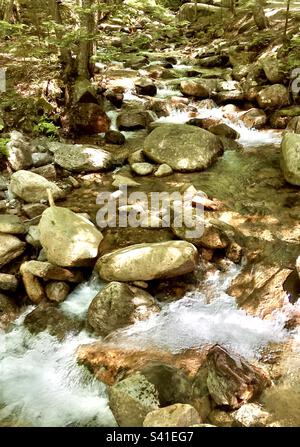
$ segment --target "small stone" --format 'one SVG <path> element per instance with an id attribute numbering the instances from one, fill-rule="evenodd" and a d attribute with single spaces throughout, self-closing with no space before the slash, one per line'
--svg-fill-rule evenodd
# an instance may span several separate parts
<path id="1" fill-rule="evenodd" d="M 151 79 L 147 79 L 143 78 L 135 82 L 135 85 L 136 91 L 138 95 L 155 96 L 157 92 L 157 88 L 153 81 Z"/>
<path id="2" fill-rule="evenodd" d="M 0 267 L 1 267 L 10 262 L 21 255 L 24 251 L 27 244 L 21 241 L 16 237 L 12 235 L 6 234 L 0 234 Z"/>
<path id="3" fill-rule="evenodd" d="M 148 163 L 135 163 L 131 165 L 131 169 L 138 175 L 144 176 L 152 173 L 154 169 L 154 167 L 152 164 Z"/>
<path id="4" fill-rule="evenodd" d="M 39 225 L 33 225 L 29 227 L 28 232 L 26 236 L 26 242 L 36 248 L 41 248 L 40 237 L 40 232 L 38 226 Z"/>
<path id="5" fill-rule="evenodd" d="M 45 152 L 47 153 L 34 153 L 32 154 L 32 158 L 33 166 L 35 167 L 39 167 L 47 165 L 52 163 L 53 156 L 49 153 Z"/>
<path id="6" fill-rule="evenodd" d="M 105 135 L 105 142 L 109 144 L 123 145 L 126 141 L 126 139 L 124 135 L 120 132 L 112 130 L 109 130 Z"/>
<path id="7" fill-rule="evenodd" d="M 57 176 L 56 170 L 54 164 L 47 164 L 47 165 L 35 168 L 32 169 L 32 172 L 36 174 L 40 175 L 49 180 L 55 180 Z"/>
<path id="8" fill-rule="evenodd" d="M 22 209 L 27 216 L 28 217 L 31 219 L 42 215 L 42 213 L 46 210 L 47 206 L 39 203 L 32 203 L 28 204 L 24 204 L 22 207 Z"/>
<path id="9" fill-rule="evenodd" d="M 39 304 L 45 297 L 44 290 L 42 285 L 38 278 L 33 275 L 27 271 L 21 271 L 21 273 L 25 289 L 27 293 L 29 299 L 35 304 Z"/>
<path id="10" fill-rule="evenodd" d="M 78 283 L 82 281 L 82 274 L 78 271 L 73 272 L 64 268 L 62 268 L 49 262 L 36 261 L 32 260 L 33 261 L 27 261 L 23 263 L 21 267 L 21 271 L 25 271 L 29 272 L 33 275 L 43 279 L 49 280 L 66 281 L 71 282 Z"/>
<path id="11" fill-rule="evenodd" d="M 253 403 L 248 403 L 241 406 L 238 410 L 231 413 L 231 416 L 244 427 L 265 427 L 270 419 L 270 414 L 262 409 L 261 405 Z"/>
<path id="12" fill-rule="evenodd" d="M 174 173 L 172 169 L 168 164 L 164 163 L 165 164 L 161 164 L 155 172 L 154 175 L 157 177 L 163 177 L 168 176 Z"/>

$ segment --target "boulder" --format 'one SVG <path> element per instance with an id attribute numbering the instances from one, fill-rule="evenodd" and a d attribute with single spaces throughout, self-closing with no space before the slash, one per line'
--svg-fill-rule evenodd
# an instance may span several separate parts
<path id="1" fill-rule="evenodd" d="M 159 307 L 152 296 L 144 290 L 121 283 L 117 282 L 112 282 L 99 292 L 90 304 L 88 311 L 88 322 L 95 332 L 103 336 L 107 335 L 114 330 L 125 327 L 138 321 L 146 319 L 159 311 Z"/>
<path id="2" fill-rule="evenodd" d="M 199 17 L 209 16 L 215 13 L 220 11 L 219 7 L 218 7 L 211 5 L 200 3 L 184 3 L 180 8 L 178 12 L 177 17 L 178 21 L 185 21 L 192 22 L 196 21 Z"/>
<path id="3" fill-rule="evenodd" d="M 153 130 L 147 137 L 144 143 L 144 152 L 148 158 L 160 164 L 167 163 L 173 169 L 179 171 L 192 171 L 203 170 L 212 165 L 223 152 L 223 145 L 218 137 L 203 129 L 193 126 L 182 124 L 167 124 L 159 127 Z"/>
<path id="4" fill-rule="evenodd" d="M 261 405 L 254 403 L 247 403 L 242 405 L 239 409 L 231 413 L 231 417 L 233 417 L 237 424 L 239 424 L 244 427 L 265 427 L 270 419 L 270 414 L 262 409 Z"/>
<path id="5" fill-rule="evenodd" d="M 49 180 L 55 180 L 57 177 L 56 169 L 53 163 L 46 165 L 31 169 L 31 172 L 35 173 L 44 177 Z"/>
<path id="6" fill-rule="evenodd" d="M 103 110 L 101 106 L 97 104 L 93 103 L 79 103 L 74 107 L 72 111 L 72 115 L 69 117 L 72 131 L 77 134 L 81 134 L 85 135 L 87 134 L 92 135 L 100 133 L 104 133 L 108 131 L 110 126 L 111 122 L 109 118 Z M 63 121 L 64 126 L 68 125 L 68 121 Z"/>
<path id="7" fill-rule="evenodd" d="M 49 332 L 52 336 L 56 337 L 60 340 L 62 340 L 71 333 L 76 334 L 82 329 L 82 323 L 78 321 L 73 317 L 69 317 L 64 314 L 58 308 L 51 304 L 46 304 L 42 303 L 26 316 L 24 322 L 25 327 L 33 334 L 37 334 L 45 331 Z"/>
<path id="8" fill-rule="evenodd" d="M 153 112 L 149 111 L 135 110 L 129 110 L 120 113 L 117 118 L 117 126 L 119 130 L 130 131 L 136 130 L 143 129 L 147 128 L 154 120 L 156 116 Z"/>
<path id="9" fill-rule="evenodd" d="M 53 143 L 50 145 L 50 149 L 54 154 L 54 159 L 55 163 L 63 168 L 73 172 L 90 172 L 106 170 L 112 166 L 112 157 L 110 153 L 96 146 L 83 145 L 77 144 L 73 145 L 60 143 Z"/>
<path id="10" fill-rule="evenodd" d="M 73 99 L 74 103 L 97 103 L 97 95 L 96 90 L 89 80 L 85 79 L 83 80 L 79 80 L 75 82 L 73 90 Z"/>
<path id="11" fill-rule="evenodd" d="M 43 285 L 42 285 L 40 280 L 29 272 L 25 270 L 23 270 L 21 265 L 21 269 L 20 271 L 26 292 L 28 297 L 32 303 L 37 304 L 44 300 L 45 296 Z"/>
<path id="12" fill-rule="evenodd" d="M 40 216 L 47 207 L 46 205 L 38 203 L 31 203 L 27 204 L 24 204 L 22 207 L 23 212 L 24 212 L 29 219 Z"/>
<path id="13" fill-rule="evenodd" d="M 288 90 L 284 85 L 280 84 L 275 84 L 264 88 L 258 93 L 257 97 L 257 101 L 260 107 L 264 109 L 272 109 L 279 108 L 285 106 L 289 104 L 289 94 Z"/>
<path id="14" fill-rule="evenodd" d="M 11 180 L 10 187 L 13 194 L 18 197 L 22 199 L 26 202 L 39 202 L 48 198 L 47 190 L 50 190 L 54 199 L 62 198 L 63 192 L 55 183 L 51 182 L 40 175 L 29 171 L 20 170 L 11 175 Z"/>
<path id="15" fill-rule="evenodd" d="M 145 78 L 141 78 L 135 82 L 135 86 L 136 92 L 138 95 L 152 96 L 155 96 L 157 92 L 157 88 L 154 82 L 150 79 Z"/>
<path id="16" fill-rule="evenodd" d="M 146 417 L 143 423 L 143 427 L 190 427 L 196 424 L 200 424 L 201 422 L 200 416 L 194 407 L 188 404 L 177 403 L 177 404 L 172 405 L 149 412 Z"/>
<path id="17" fill-rule="evenodd" d="M 211 97 L 215 92 L 217 88 L 217 80 L 213 79 L 196 79 L 192 80 L 185 80 L 180 83 L 180 89 L 181 93 L 185 95 L 203 99 Z"/>
<path id="18" fill-rule="evenodd" d="M 120 132 L 114 130 L 110 130 L 106 132 L 105 137 L 105 142 L 109 144 L 123 145 L 126 141 L 126 139 L 124 135 Z"/>
<path id="19" fill-rule="evenodd" d="M 37 152 L 32 154 L 32 159 L 34 168 L 35 167 L 41 167 L 52 163 L 53 159 L 52 154 L 48 153 L 49 152 L 43 153 L 41 153 Z"/>
<path id="20" fill-rule="evenodd" d="M 222 123 L 208 127 L 208 131 L 218 136 L 223 137 L 229 138 L 234 140 L 239 138 L 240 136 L 238 132 L 236 130 L 224 123 Z"/>
<path id="21" fill-rule="evenodd" d="M 296 186 L 300 186 L 300 135 L 298 134 L 287 132 L 283 137 L 281 145 L 281 167 L 286 181 Z"/>
<path id="22" fill-rule="evenodd" d="M 10 262 L 21 255 L 24 251 L 26 246 L 26 244 L 16 237 L 12 235 L 6 234 L 0 234 L 0 267 L 1 267 Z"/>
<path id="23" fill-rule="evenodd" d="M 18 216 L 14 215 L 2 214 L 0 216 L 0 233 L 19 234 L 23 234 L 27 231 L 25 226 Z"/>
<path id="24" fill-rule="evenodd" d="M 71 271 L 50 263 L 51 262 L 46 262 L 31 260 L 32 261 L 27 261 L 22 264 L 21 269 L 28 272 L 37 277 L 47 280 L 66 281 L 74 283 L 80 283 L 83 279 L 81 273 L 77 271 Z"/>
<path id="25" fill-rule="evenodd" d="M 280 60 L 277 59 L 276 55 L 270 55 L 272 56 L 267 56 L 260 59 L 260 62 L 263 69 L 265 73 L 267 79 L 273 84 L 281 83 L 284 79 L 284 73 L 280 65 Z"/>
<path id="26" fill-rule="evenodd" d="M 246 127 L 251 128 L 259 129 L 263 127 L 266 124 L 267 120 L 267 116 L 263 110 L 256 108 L 251 108 L 241 116 L 241 119 Z"/>
<path id="27" fill-rule="evenodd" d="M 234 409 L 238 409 L 245 403 L 259 396 L 265 388 L 271 385 L 270 380 L 264 371 L 249 363 L 244 358 L 230 356 L 226 350 L 216 344 L 210 350 L 207 356 L 207 365 L 208 369 L 207 382 L 207 387 L 212 398 L 218 406 L 225 406 Z"/>
<path id="28" fill-rule="evenodd" d="M 28 230 L 26 237 L 26 242 L 36 248 L 39 249 L 41 248 L 40 238 L 40 234 L 39 230 L 38 225 L 33 225 L 29 227 Z"/>
<path id="29" fill-rule="evenodd" d="M 286 128 L 287 131 L 293 133 L 300 134 L 300 116 L 294 116 L 289 122 Z"/>
<path id="30" fill-rule="evenodd" d="M 158 395 L 154 385 L 147 381 L 145 377 L 139 373 L 136 373 L 121 381 L 109 389 L 109 406 L 117 422 L 120 427 L 141 427 L 146 416 L 150 412 L 159 408 Z"/>
<path id="31" fill-rule="evenodd" d="M 108 281 L 119 281 L 124 282 L 141 280 L 146 281 L 159 278 L 171 278 L 191 272 L 195 269 L 197 260 L 197 249 L 190 243 L 183 241 L 171 241 L 159 243 L 149 243 L 133 245 L 102 256 L 97 263 L 97 267 L 100 277 Z"/>
<path id="32" fill-rule="evenodd" d="M 101 233 L 89 220 L 82 216 L 75 214 L 70 209 L 53 206 L 47 209 L 43 214 L 39 224 L 41 244 L 46 253 L 48 261 L 61 267 L 84 266 L 97 257 L 99 245 L 103 237 Z"/>
<path id="33" fill-rule="evenodd" d="M 45 286 L 45 290 L 47 298 L 51 301 L 53 301 L 59 303 L 65 300 L 67 297 L 70 291 L 70 287 L 66 282 L 60 281 L 51 281 Z"/>
<path id="34" fill-rule="evenodd" d="M 31 149 L 30 145 L 26 139 L 23 134 L 17 131 L 13 131 L 10 135 L 11 139 L 7 144 L 8 155 L 7 158 L 13 170 L 16 171 L 26 169 L 31 167 L 33 162 L 32 157 Z"/>

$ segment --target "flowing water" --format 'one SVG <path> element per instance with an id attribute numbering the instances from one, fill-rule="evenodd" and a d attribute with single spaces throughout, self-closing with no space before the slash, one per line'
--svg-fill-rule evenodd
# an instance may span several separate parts
<path id="1" fill-rule="evenodd" d="M 90 375 L 84 368 L 77 365 L 75 352 L 79 345 L 96 340 L 83 330 L 77 335 L 70 335 L 62 342 L 45 332 L 35 336 L 30 334 L 23 324 L 24 318 L 34 308 L 31 306 L 26 308 L 10 329 L 6 332 L 0 332 L 0 425 L 27 426 L 110 426 L 117 425 L 109 409 L 105 386 Z M 285 307 L 266 320 L 247 315 L 245 311 L 238 309 L 234 299 L 225 293 L 232 279 L 239 273 L 241 268 L 230 263 L 227 271 L 208 274 L 200 289 L 188 293 L 179 301 L 163 304 L 160 313 L 146 321 L 137 323 L 127 329 L 118 332 L 115 343 L 119 346 L 156 347 L 169 350 L 175 353 L 191 347 L 200 348 L 208 344 L 218 343 L 250 360 L 259 358 L 263 349 L 271 342 L 283 343 L 294 337 L 296 359 L 298 355 L 296 334 L 288 333 L 284 328 L 290 306 L 287 295 Z M 230 122 L 220 109 L 198 109 L 195 116 L 217 118 L 230 125 L 240 133 L 240 143 L 249 150 L 258 145 L 262 147 L 272 145 L 276 147 L 280 141 L 280 133 L 273 131 L 258 131 L 246 128 L 237 116 Z M 104 284 L 93 278 L 88 282 L 80 285 L 74 290 L 60 307 L 65 314 L 84 320 L 89 304 Z M 280 414 L 281 406 L 273 403 L 284 401 L 280 388 L 275 388 L 265 397 L 266 407 L 275 412 L 278 419 L 284 419 Z M 232 154 L 223 157 L 228 170 L 222 168 L 219 174 L 219 181 L 225 175 L 234 175 L 230 169 L 237 170 L 236 159 L 242 166 L 241 155 Z M 189 111 L 170 110 L 170 116 L 156 120 L 158 124 L 166 122 L 183 123 L 190 119 Z M 291 396 L 291 383 L 296 383 L 299 388 L 299 379 L 289 380 L 291 370 L 299 369 L 299 363 L 286 361 L 287 379 L 280 384 L 284 391 L 287 386 Z M 181 93 L 165 85 L 158 90 L 158 97 L 165 98 Z M 132 79 L 123 82 L 127 89 L 125 95 L 126 100 L 142 100 L 132 93 Z M 190 173 L 190 181 L 197 183 L 207 181 L 208 177 Z M 108 114 L 112 121 L 112 128 L 116 130 L 116 120 L 117 112 L 111 110 Z M 245 175 L 252 175 L 247 172 L 249 165 L 246 159 Z M 123 133 L 128 138 L 135 135 L 129 132 Z M 189 174 L 177 175 L 184 180 Z"/>

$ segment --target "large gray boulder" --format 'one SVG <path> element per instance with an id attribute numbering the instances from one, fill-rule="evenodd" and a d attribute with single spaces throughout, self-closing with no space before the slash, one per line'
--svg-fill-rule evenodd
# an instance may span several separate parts
<path id="1" fill-rule="evenodd" d="M 194 126 L 182 124 L 169 124 L 155 128 L 145 140 L 143 150 L 147 157 L 156 162 L 161 164 L 166 163 L 173 169 L 179 171 L 192 171 L 203 170 L 212 165 L 223 152 L 223 147 L 220 139 L 216 136 L 205 130 Z"/>
<path id="2" fill-rule="evenodd" d="M 120 427 L 141 427 L 146 416 L 150 412 L 159 408 L 159 404 L 158 395 L 154 385 L 149 382 L 144 376 L 139 373 L 136 373 L 121 381 L 109 389 L 109 406 L 117 422 Z"/>
<path id="3" fill-rule="evenodd" d="M 169 241 L 160 243 L 148 243 L 133 245 L 102 256 L 97 263 L 97 268 L 101 278 L 108 281 L 117 281 L 126 282 L 142 280 L 147 281 L 159 278 L 169 278 L 174 277 L 188 273 L 195 269 L 197 260 L 197 250 L 191 243 L 184 241 Z"/>
<path id="4" fill-rule="evenodd" d="M 300 186 L 300 135 L 293 133 L 286 133 L 282 139 L 281 148 L 281 167 L 286 181 L 296 186 Z"/>
<path id="5" fill-rule="evenodd" d="M 112 157 L 110 153 L 100 148 L 95 146 L 75 144 L 75 145 L 59 143 L 51 143 L 48 149 L 54 153 L 54 159 L 55 163 L 63 168 L 73 172 L 83 172 L 81 171 L 89 172 L 105 170 L 111 167 L 112 161 Z"/>
<path id="6" fill-rule="evenodd" d="M 18 197 L 29 203 L 39 202 L 48 198 L 47 190 L 50 190 L 54 199 L 61 198 L 64 194 L 62 190 L 54 183 L 48 180 L 42 176 L 32 172 L 23 170 L 20 170 L 12 174 L 11 179 L 10 188 L 13 194 Z"/>
<path id="7" fill-rule="evenodd" d="M 97 257 L 99 245 L 103 237 L 100 231 L 89 220 L 82 216 L 74 213 L 70 209 L 53 206 L 44 211 L 39 224 L 40 234 L 40 241 L 49 262 L 62 267 L 81 266 L 87 265 L 88 262 Z"/>
<path id="8" fill-rule="evenodd" d="M 91 303 L 88 310 L 88 324 L 99 334 L 104 336 L 117 329 L 125 327 L 138 321 L 146 319 L 160 310 L 154 299 L 150 294 L 143 290 L 136 287 L 131 287 L 126 284 L 118 282 L 112 282 L 98 293 Z"/>

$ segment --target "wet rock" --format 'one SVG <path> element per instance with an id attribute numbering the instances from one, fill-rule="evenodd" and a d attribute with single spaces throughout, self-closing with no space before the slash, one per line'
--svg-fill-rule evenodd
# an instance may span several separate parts
<path id="1" fill-rule="evenodd" d="M 73 172 L 90 172 L 106 170 L 112 166 L 112 157 L 110 153 L 96 146 L 83 145 L 77 144 L 74 145 L 58 143 L 52 143 L 50 146 L 50 150 L 54 152 L 54 162 L 63 168 Z"/>
<path id="2" fill-rule="evenodd" d="M 7 158 L 13 170 L 16 171 L 26 169 L 32 167 L 32 157 L 31 148 L 29 143 L 23 134 L 17 131 L 13 131 L 10 135 L 10 140 L 7 144 L 8 156 Z"/>
<path id="3" fill-rule="evenodd" d="M 0 290 L 4 291 L 8 291 L 12 292 L 16 291 L 16 290 L 18 286 L 18 282 L 17 278 L 13 275 L 10 274 L 0 273 Z"/>
<path id="4" fill-rule="evenodd" d="M 1 293 L 0 294 L 0 329 L 4 329 L 8 327 L 11 322 L 16 318 L 18 314 L 18 310 L 17 307 L 11 298 L 9 298 L 5 295 Z"/>
<path id="5" fill-rule="evenodd" d="M 270 385 L 270 380 L 264 372 L 240 357 L 233 357 L 224 349 L 217 345 L 209 351 L 207 358 L 207 365 L 208 369 L 207 384 L 208 389 L 211 396 L 217 405 L 226 406 L 233 409 L 240 408 L 243 404 L 256 397 L 258 397 L 265 388 Z"/>
<path id="6" fill-rule="evenodd" d="M 168 278 L 182 275 L 190 272 L 195 269 L 197 257 L 197 249 L 191 244 L 184 241 L 170 241 L 170 242 L 139 244 L 124 248 L 103 256 L 97 261 L 97 267 L 100 277 L 108 281 L 133 281 L 140 280 L 147 281 L 158 278 Z"/>
<path id="7" fill-rule="evenodd" d="M 285 281 L 292 272 L 290 269 L 282 269 L 276 266 L 263 263 L 257 263 L 245 266 L 239 275 L 232 281 L 231 285 L 227 291 L 228 294 L 235 297 L 238 305 L 250 314 L 264 318 L 269 315 L 275 310 L 279 309 L 283 306 L 286 296 L 286 292 L 284 288 Z"/>
<path id="8" fill-rule="evenodd" d="M 255 108 L 251 108 L 241 116 L 241 120 L 242 120 L 246 127 L 251 128 L 259 129 L 263 127 L 266 123 L 267 121 L 267 117 L 264 111 L 260 109 Z"/>
<path id="9" fill-rule="evenodd" d="M 261 108 L 266 109 L 270 109 L 279 108 L 285 106 L 289 104 L 289 94 L 287 88 L 281 84 L 275 84 L 262 89 L 258 94 L 257 99 L 258 103 Z"/>
<path id="10" fill-rule="evenodd" d="M 121 381 L 109 389 L 109 406 L 117 422 L 120 427 L 141 427 L 146 416 L 149 412 L 158 409 L 159 405 L 157 392 L 155 388 L 143 375 L 137 373 Z"/>
<path id="11" fill-rule="evenodd" d="M 237 423 L 244 427 L 265 427 L 270 419 L 270 414 L 262 409 L 260 405 L 253 403 L 248 403 L 243 405 L 237 410 L 231 413 L 231 415 Z"/>
<path id="12" fill-rule="evenodd" d="M 24 285 L 27 295 L 31 302 L 35 304 L 39 304 L 45 297 L 44 289 L 39 279 L 26 270 L 22 269 L 22 265 L 20 271 Z"/>
<path id="13" fill-rule="evenodd" d="M 183 95 L 199 98 L 208 98 L 213 95 L 217 88 L 217 81 L 213 79 L 201 79 L 197 80 L 185 80 L 180 83 L 180 90 Z"/>
<path id="14" fill-rule="evenodd" d="M 300 135 L 290 133 L 286 133 L 283 137 L 281 145 L 281 167 L 286 181 L 294 185 L 300 186 Z"/>
<path id="15" fill-rule="evenodd" d="M 76 134 L 89 134 L 91 135 L 99 133 L 103 133 L 108 131 L 110 126 L 110 119 L 102 109 L 100 105 L 93 103 L 81 103 L 76 106 L 72 112 L 72 125 Z"/>
<path id="16" fill-rule="evenodd" d="M 60 340 L 64 339 L 68 334 L 73 333 L 77 334 L 81 329 L 82 324 L 74 319 L 69 317 L 65 315 L 56 307 L 51 304 L 45 304 L 43 303 L 26 316 L 24 322 L 25 327 L 33 334 L 37 334 L 41 332 L 48 331 L 51 335 L 56 337 Z"/>
<path id="17" fill-rule="evenodd" d="M 152 173 L 154 169 L 154 167 L 153 165 L 149 163 L 144 162 L 142 163 L 134 163 L 131 165 L 131 169 L 138 175 L 144 176 L 148 175 Z"/>
<path id="18" fill-rule="evenodd" d="M 161 164 L 155 172 L 154 175 L 157 177 L 163 177 L 168 176 L 174 173 L 172 169 L 168 164 L 164 163 L 165 164 Z"/>
<path id="19" fill-rule="evenodd" d="M 39 224 L 40 234 L 40 239 L 43 249 L 45 250 L 48 261 L 62 267 L 81 266 L 88 265 L 86 264 L 97 257 L 99 245 L 103 237 L 96 227 L 87 219 L 74 213 L 66 208 L 52 206 L 46 210 L 43 214 Z"/>
<path id="20" fill-rule="evenodd" d="M 178 403 L 190 403 L 192 399 L 192 387 L 191 382 L 188 377 L 184 372 L 177 368 L 168 364 L 154 361 L 139 370 L 146 378 L 149 382 L 153 384 L 158 392 L 160 402 L 161 406 L 165 406 Z"/>
<path id="21" fill-rule="evenodd" d="M 151 96 L 155 96 L 157 93 L 157 88 L 155 84 L 151 79 L 143 78 L 136 81 L 135 84 L 136 93 L 139 95 Z"/>
<path id="22" fill-rule="evenodd" d="M 1 214 L 0 217 L 0 232 L 2 233 L 17 234 L 23 234 L 27 231 L 25 226 L 18 216 L 5 214 Z"/>
<path id="23" fill-rule="evenodd" d="M 12 235 L 4 234 L 0 234 L 0 267 L 1 267 L 10 262 L 21 255 L 24 251 L 26 246 L 26 244 L 16 237 Z"/>
<path id="24" fill-rule="evenodd" d="M 63 195 L 63 191 L 54 183 L 35 173 L 28 171 L 20 170 L 11 175 L 11 180 L 10 187 L 13 194 L 18 197 L 22 199 L 26 202 L 39 202 L 42 200 L 47 200 L 48 196 L 47 190 L 50 190 L 54 199 L 61 198 Z"/>
<path id="25" fill-rule="evenodd" d="M 221 137 L 225 137 L 234 140 L 239 138 L 240 137 L 239 133 L 225 123 L 221 123 L 210 127 L 208 129 L 210 132 Z"/>
<path id="26" fill-rule="evenodd" d="M 126 139 L 124 135 L 120 132 L 112 130 L 109 130 L 105 135 L 105 142 L 109 144 L 123 145 L 126 141 Z"/>
<path id="27" fill-rule="evenodd" d="M 222 144 L 219 138 L 203 129 L 200 129 L 194 126 L 175 124 L 169 124 L 157 128 L 150 133 L 145 140 L 144 145 L 144 152 L 148 158 L 160 164 L 165 163 L 169 165 L 172 169 L 179 171 L 193 171 L 205 169 L 212 165 L 223 152 Z"/>
<path id="28" fill-rule="evenodd" d="M 231 151 L 236 151 L 240 152 L 243 151 L 243 145 L 238 142 L 235 140 L 224 137 L 219 137 L 222 143 L 224 152 Z"/>
<path id="29" fill-rule="evenodd" d="M 103 336 L 105 336 L 117 329 L 125 327 L 138 321 L 146 319 L 158 312 L 159 308 L 154 299 L 150 294 L 141 289 L 117 282 L 112 282 L 99 292 L 90 304 L 88 311 L 88 322 L 95 332 Z"/>
<path id="30" fill-rule="evenodd" d="M 117 118 L 117 126 L 119 130 L 131 130 L 131 131 L 135 130 L 144 129 L 148 127 L 150 123 L 154 121 L 155 116 L 154 116 L 153 112 L 149 111 L 143 111 L 139 110 L 135 111 L 134 110 L 130 111 L 125 111 L 120 113 Z"/>
<path id="31" fill-rule="evenodd" d="M 111 102 L 111 104 L 118 108 L 118 109 L 122 107 L 124 98 L 124 94 L 123 90 L 120 91 L 111 89 L 113 90 L 108 90 L 105 92 L 105 96 L 107 100 Z"/>
<path id="32" fill-rule="evenodd" d="M 148 103 L 147 108 L 155 113 L 159 117 L 165 117 L 169 115 L 169 102 L 167 99 L 151 98 Z"/>
<path id="33" fill-rule="evenodd" d="M 143 427 L 190 427 L 196 424 L 200 424 L 201 420 L 199 415 L 195 408 L 188 404 L 177 403 L 173 405 L 162 408 L 152 411 L 148 413 L 143 423 Z"/>
<path id="34" fill-rule="evenodd" d="M 47 298 L 51 301 L 53 301 L 59 303 L 65 300 L 67 297 L 70 291 L 70 287 L 66 282 L 60 281 L 53 281 L 49 283 L 45 286 L 45 290 Z"/>
<path id="35" fill-rule="evenodd" d="M 178 370 L 181 378 L 181 373 L 188 377 L 194 376 L 201 365 L 203 364 L 206 354 L 195 350 L 189 350 L 174 355 L 167 351 L 151 349 L 144 350 L 140 349 L 116 348 L 115 346 L 107 345 L 102 342 L 96 342 L 94 343 L 80 346 L 77 352 L 77 358 L 79 363 L 87 367 L 98 379 L 106 384 L 111 385 L 137 371 L 142 371 L 149 372 L 148 378 L 154 382 L 154 377 L 161 377 L 158 375 L 154 376 L 152 367 L 156 369 L 155 365 L 167 365 Z M 182 397 L 182 390 L 186 390 L 189 396 L 189 389 L 181 385 L 178 389 L 174 388 L 172 390 L 168 388 L 164 391 L 158 387 L 162 400 L 167 399 Z M 178 383 L 178 378 L 173 369 L 175 375 L 171 381 Z M 162 374 L 165 370 L 164 367 L 158 370 Z"/>

